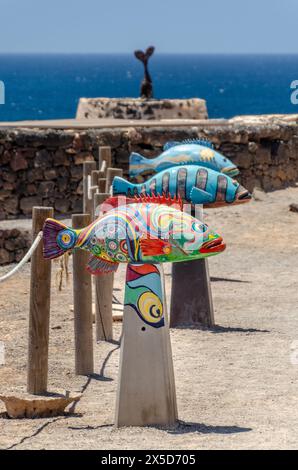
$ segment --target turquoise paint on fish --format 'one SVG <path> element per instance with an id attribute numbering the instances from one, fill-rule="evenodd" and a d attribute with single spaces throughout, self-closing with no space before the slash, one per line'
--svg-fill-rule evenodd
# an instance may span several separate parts
<path id="1" fill-rule="evenodd" d="M 123 194 L 129 196 L 144 194 L 148 195 L 159 194 L 168 194 L 172 197 L 176 197 L 180 196 L 184 202 L 195 204 L 211 205 L 215 207 L 219 205 L 241 203 L 251 199 L 250 193 L 235 180 L 224 174 L 202 166 L 194 165 L 180 165 L 159 172 L 143 183 L 135 184 L 119 177 L 114 178 L 113 185 L 113 195 Z"/>
<path id="2" fill-rule="evenodd" d="M 199 140 L 192 140 L 183 142 L 168 142 L 164 147 L 164 151 L 157 158 L 148 159 L 137 153 L 130 154 L 129 171 L 129 176 L 133 179 L 149 173 L 158 173 L 170 167 L 185 165 L 199 165 L 217 171 L 224 173 L 232 177 L 236 176 L 239 172 L 238 168 L 226 157 L 215 150 L 210 142 Z"/>

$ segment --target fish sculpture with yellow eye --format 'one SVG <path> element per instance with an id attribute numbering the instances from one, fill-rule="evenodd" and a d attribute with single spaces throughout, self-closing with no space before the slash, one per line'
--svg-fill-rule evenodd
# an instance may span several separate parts
<path id="1" fill-rule="evenodd" d="M 163 151 L 158 157 L 150 159 L 146 158 L 139 154 L 134 152 L 130 155 L 129 168 L 129 175 L 132 180 L 143 181 L 145 176 L 160 172 L 171 167 L 186 165 L 199 165 L 225 174 L 234 177 L 240 173 L 236 165 L 232 163 L 229 159 L 215 150 L 212 143 L 206 140 L 196 139 L 179 142 L 169 142 L 164 145 Z"/>
<path id="2" fill-rule="evenodd" d="M 82 229 L 73 229 L 54 219 L 46 219 L 43 229 L 43 250 L 44 258 L 49 259 L 56 258 L 73 249 L 82 249 L 88 251 L 91 256 L 87 268 L 90 273 L 98 275 L 117 271 L 119 263 L 155 263 L 188 261 L 218 254 L 226 248 L 221 236 L 209 229 L 206 224 L 202 223 L 190 215 L 172 206 L 168 199 L 167 205 L 153 202 L 136 202 L 111 209 L 88 226 Z M 173 202 L 177 205 L 177 199 Z"/>

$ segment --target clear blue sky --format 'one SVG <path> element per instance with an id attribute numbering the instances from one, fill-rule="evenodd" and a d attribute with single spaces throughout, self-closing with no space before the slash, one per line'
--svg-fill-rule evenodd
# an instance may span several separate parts
<path id="1" fill-rule="evenodd" d="M 0 0 L 0 52 L 130 52 L 136 48 L 143 48 L 151 44 L 155 45 L 158 52 L 201 53 L 253 53 L 257 52 L 278 53 L 298 53 L 297 23 L 298 19 L 298 0 L 125 0 Z"/>

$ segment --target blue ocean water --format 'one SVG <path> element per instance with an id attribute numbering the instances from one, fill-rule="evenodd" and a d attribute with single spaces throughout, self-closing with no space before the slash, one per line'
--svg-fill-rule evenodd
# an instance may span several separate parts
<path id="1" fill-rule="evenodd" d="M 293 80 L 298 79 L 298 55 L 164 55 L 156 53 L 152 58 L 149 65 L 153 80 L 155 98 L 179 98 L 202 97 L 207 100 L 209 116 L 214 118 L 227 117 L 242 114 L 282 113 L 297 113 L 298 107 L 292 104 L 290 98 L 291 92 L 290 85 Z M 138 97 L 140 82 L 143 76 L 142 64 L 135 59 L 133 54 L 127 55 L 82 54 L 62 55 L 0 55 L 0 78 L 5 84 L 5 105 L 0 105 L 0 121 L 9 121 L 29 119 L 39 119 L 70 118 L 75 116 L 79 97 Z"/>

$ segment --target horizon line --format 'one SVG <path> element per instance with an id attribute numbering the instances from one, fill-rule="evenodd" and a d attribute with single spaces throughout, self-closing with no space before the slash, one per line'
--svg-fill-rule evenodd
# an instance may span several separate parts
<path id="1" fill-rule="evenodd" d="M 127 52 L 80 52 L 72 51 L 74 52 L 58 51 L 14 51 L 10 52 L 4 51 L 0 51 L 0 55 L 133 55 L 135 51 Z M 159 55 L 220 55 L 224 56 L 231 55 L 298 55 L 298 51 L 296 52 L 261 52 L 256 52 L 155 52 L 154 56 Z"/>

